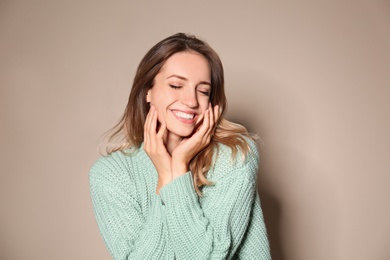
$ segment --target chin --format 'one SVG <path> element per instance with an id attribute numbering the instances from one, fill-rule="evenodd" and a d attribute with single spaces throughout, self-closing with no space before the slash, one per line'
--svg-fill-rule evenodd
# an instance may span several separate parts
<path id="1" fill-rule="evenodd" d="M 179 136 L 184 138 L 187 137 L 191 136 L 192 135 L 194 130 L 193 128 L 188 128 L 190 129 L 174 129 L 173 131 L 168 129 L 171 134 Z"/>

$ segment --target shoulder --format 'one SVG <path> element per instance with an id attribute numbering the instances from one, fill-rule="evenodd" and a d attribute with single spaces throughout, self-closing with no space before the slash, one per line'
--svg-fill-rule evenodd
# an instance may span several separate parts
<path id="1" fill-rule="evenodd" d="M 142 149 L 138 149 L 134 151 L 127 150 L 123 152 L 121 151 L 117 151 L 105 156 L 100 157 L 93 165 L 90 170 L 89 175 L 90 185 L 96 185 L 100 184 L 111 185 L 122 185 L 129 179 L 129 175 L 133 172 L 134 164 L 142 164 Z"/>
<path id="2" fill-rule="evenodd" d="M 226 145 L 222 144 L 218 144 L 218 146 L 214 153 L 214 163 L 209 175 L 212 181 L 221 178 L 225 178 L 231 176 L 234 178 L 240 177 L 252 179 L 256 178 L 259 165 L 259 155 L 256 142 L 252 138 L 244 137 L 249 150 L 245 153 L 240 147 L 237 147 L 237 152 L 235 155 L 232 148 Z"/>
<path id="3" fill-rule="evenodd" d="M 240 167 L 248 165 L 258 165 L 259 159 L 259 155 L 256 142 L 254 140 L 244 136 L 244 139 L 248 148 L 247 152 L 243 151 L 240 147 L 236 147 L 237 151 L 235 155 L 232 148 L 226 145 L 222 144 L 218 144 L 218 148 L 215 155 L 216 157 L 216 163 L 230 162 L 228 165 L 235 167 Z"/>

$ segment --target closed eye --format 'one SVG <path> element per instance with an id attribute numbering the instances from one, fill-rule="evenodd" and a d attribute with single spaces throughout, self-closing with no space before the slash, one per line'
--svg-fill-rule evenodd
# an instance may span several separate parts
<path id="1" fill-rule="evenodd" d="M 209 91 L 200 91 L 200 90 L 198 91 L 204 95 L 209 96 L 210 95 Z"/>
<path id="2" fill-rule="evenodd" d="M 181 86 L 173 85 L 169 85 L 170 87 L 174 89 L 178 89 L 182 87 Z"/>

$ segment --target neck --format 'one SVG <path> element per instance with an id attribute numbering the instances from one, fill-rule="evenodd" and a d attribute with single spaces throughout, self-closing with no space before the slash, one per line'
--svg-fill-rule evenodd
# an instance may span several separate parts
<path id="1" fill-rule="evenodd" d="M 165 143 L 167 150 L 170 155 L 172 155 L 173 150 L 178 146 L 183 139 L 183 138 L 168 131 L 168 132 L 166 136 Z"/>

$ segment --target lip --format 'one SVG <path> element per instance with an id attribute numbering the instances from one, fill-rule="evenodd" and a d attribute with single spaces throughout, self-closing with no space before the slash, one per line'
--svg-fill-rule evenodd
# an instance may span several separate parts
<path id="1" fill-rule="evenodd" d="M 193 111 L 189 111 L 174 109 L 171 110 L 171 111 L 174 117 L 178 120 L 186 124 L 191 124 L 189 125 L 195 124 L 198 117 L 198 115 L 197 113 Z M 175 114 L 178 112 L 180 112 L 188 114 L 192 114 L 195 116 L 191 119 L 188 119 L 180 117 Z"/>

